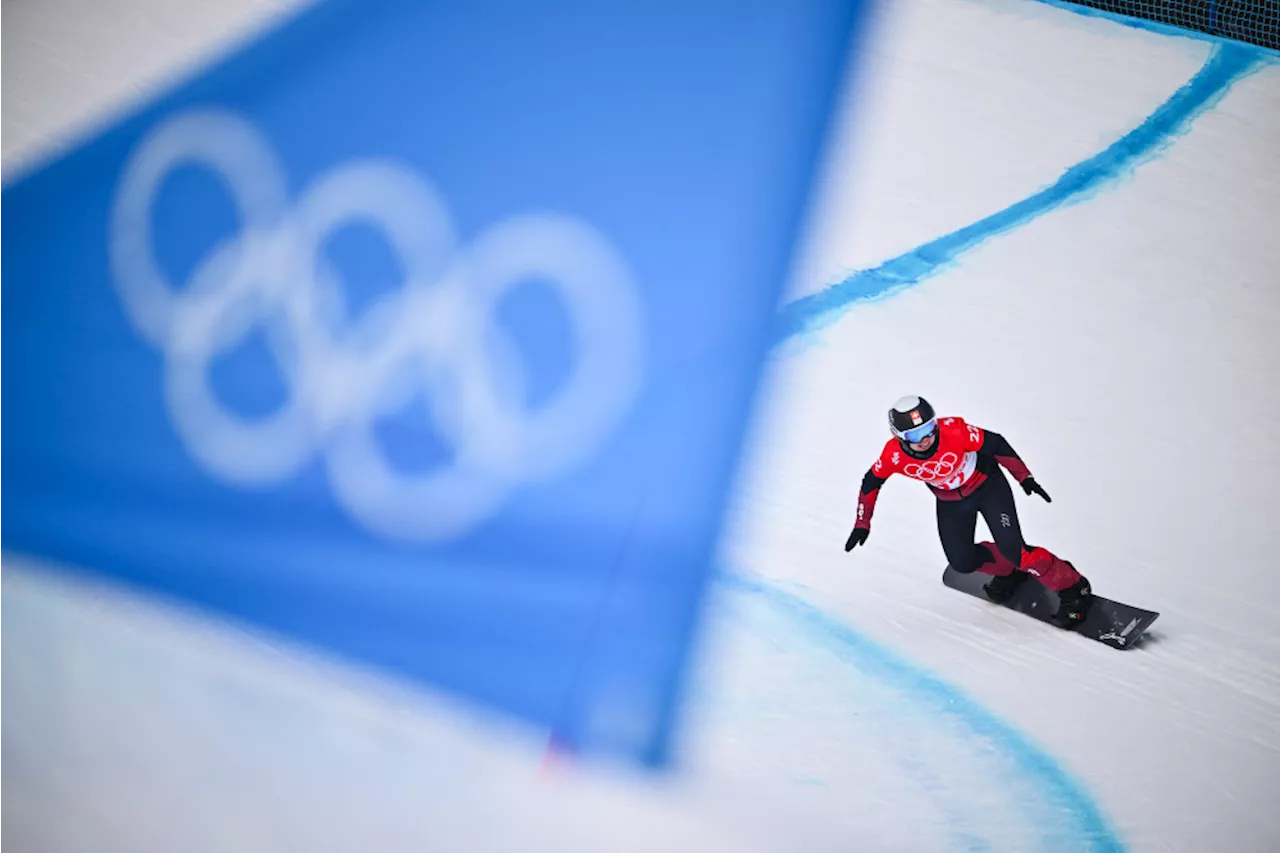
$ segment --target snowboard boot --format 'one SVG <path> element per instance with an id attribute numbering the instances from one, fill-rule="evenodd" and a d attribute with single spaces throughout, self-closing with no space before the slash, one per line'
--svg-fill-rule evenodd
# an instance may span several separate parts
<path id="1" fill-rule="evenodd" d="M 1030 577 L 1025 571 L 1014 570 L 1005 574 L 993 577 L 984 587 L 984 593 L 991 602 L 998 604 L 1003 604 L 1010 600 L 1016 592 Z"/>
<path id="2" fill-rule="evenodd" d="M 1072 628 L 1084 621 L 1092 601 L 1092 594 L 1089 581 L 1081 574 L 1079 580 L 1071 586 L 1059 592 L 1060 605 L 1053 617 L 1054 623 L 1063 628 Z"/>

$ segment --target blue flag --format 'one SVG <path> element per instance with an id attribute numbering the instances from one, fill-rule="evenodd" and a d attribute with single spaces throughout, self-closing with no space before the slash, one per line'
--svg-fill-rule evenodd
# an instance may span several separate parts
<path id="1" fill-rule="evenodd" d="M 550 729 L 567 745 L 665 761 L 679 687 L 773 315 L 862 3 L 852 0 L 753 4 L 375 3 L 335 0 L 318 5 L 76 148 L 5 186 L 3 197 L 3 543 L 319 647 L 344 659 L 444 689 Z"/>

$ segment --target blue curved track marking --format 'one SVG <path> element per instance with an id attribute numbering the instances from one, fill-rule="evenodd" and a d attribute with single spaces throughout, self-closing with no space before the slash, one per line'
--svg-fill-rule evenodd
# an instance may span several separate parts
<path id="1" fill-rule="evenodd" d="M 1266 52 L 1223 41 L 1217 44 L 1202 69 L 1137 127 L 1098 154 L 1067 169 L 1054 184 L 987 217 L 784 306 L 774 326 L 772 341 L 775 345 L 825 326 L 858 302 L 882 299 L 927 279 L 953 264 L 966 251 L 1066 204 L 1078 202 L 1162 151 L 1243 77 L 1272 59 Z M 1049 755 L 1014 728 L 946 682 L 866 638 L 844 622 L 795 595 L 761 581 L 728 574 L 721 579 L 727 587 L 759 596 L 847 663 L 909 695 L 915 701 L 952 720 L 1015 763 L 1024 791 L 1038 793 L 1040 842 L 1043 849 L 1067 851 L 1121 851 L 1125 847 L 1087 791 Z M 983 838 L 968 837 L 967 849 L 987 849 Z"/>
<path id="2" fill-rule="evenodd" d="M 922 281 L 951 265 L 960 255 L 995 236 L 1025 224 L 1058 207 L 1081 200 L 1089 193 L 1119 178 L 1166 147 L 1173 138 L 1186 132 L 1193 120 L 1218 101 L 1234 82 L 1264 64 L 1265 54 L 1250 47 L 1224 43 L 1218 45 L 1199 72 L 1133 130 L 1098 154 L 1067 169 L 1054 184 L 985 218 L 922 245 L 871 269 L 859 271 L 839 282 L 786 304 L 776 319 L 771 342 L 775 345 L 829 323 L 857 302 L 884 298 Z"/>
<path id="3" fill-rule="evenodd" d="M 1039 746 L 963 692 L 854 630 L 848 624 L 790 592 L 759 579 L 727 574 L 719 578 L 726 588 L 759 596 L 805 635 L 863 674 L 898 691 L 913 707 L 927 711 L 929 716 L 956 724 L 966 736 L 989 746 L 1013 765 L 1018 778 L 1007 780 L 1023 794 L 1026 809 L 1036 811 L 1035 829 L 1038 843 L 1033 849 L 1074 853 L 1123 851 L 1125 846 L 1084 787 Z M 970 832 L 958 840 L 966 851 L 990 849 L 989 842 Z"/>

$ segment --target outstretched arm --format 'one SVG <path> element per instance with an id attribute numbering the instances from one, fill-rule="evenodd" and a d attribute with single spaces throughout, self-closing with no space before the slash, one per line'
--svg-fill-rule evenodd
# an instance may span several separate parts
<path id="1" fill-rule="evenodd" d="M 857 520 L 845 546 L 846 553 L 858 545 L 865 543 L 869 535 L 870 523 L 879 490 L 886 480 L 878 475 L 875 470 L 881 466 L 878 461 L 874 467 L 868 470 L 863 479 L 858 501 Z"/>
<path id="2" fill-rule="evenodd" d="M 1036 481 L 1023 461 L 1009 443 L 1002 435 L 984 429 L 982 446 L 978 449 L 979 454 L 989 456 L 1009 471 L 1021 486 L 1027 495 L 1038 494 L 1046 501 L 1052 502 L 1050 496 Z"/>

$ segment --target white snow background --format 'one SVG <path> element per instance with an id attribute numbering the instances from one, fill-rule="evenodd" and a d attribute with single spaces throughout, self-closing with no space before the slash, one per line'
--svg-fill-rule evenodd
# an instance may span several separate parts
<path id="1" fill-rule="evenodd" d="M 1263 851 L 1280 849 L 1280 538 L 1275 489 L 1280 480 L 1280 61 L 1263 52 L 1149 153 L 1089 189 L 989 235 L 919 283 L 839 306 L 775 349 L 724 540 L 722 567 L 690 684 L 678 771 L 659 779 L 592 762 L 546 761 L 546 734 L 488 717 L 452 700 L 338 667 L 305 651 L 4 555 L 3 596 L 3 842 L 9 850 L 1008 850 Z M 789 299 L 811 295 L 1026 199 L 1141 126 L 1223 48 L 1219 42 L 1137 27 L 1028 0 L 905 0 L 883 5 L 864 49 L 861 86 L 833 140 Z M 894 479 L 882 491 L 867 549 L 843 553 L 860 479 L 886 437 L 884 409 L 907 392 L 1008 437 L 1055 501 L 1018 498 L 1026 537 L 1072 560 L 1103 594 L 1161 611 L 1148 643 L 1121 653 L 944 589 L 930 494 L 920 485 Z M 41 156 L 292 4 L 252 2 L 21 0 L 4 4 L 4 169 Z"/>

